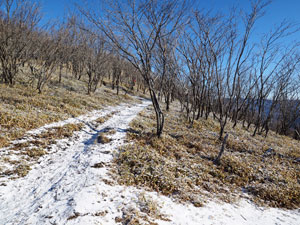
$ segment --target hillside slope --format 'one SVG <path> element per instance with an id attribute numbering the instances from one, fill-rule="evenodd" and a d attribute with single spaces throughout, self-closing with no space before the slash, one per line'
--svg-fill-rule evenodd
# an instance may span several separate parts
<path id="1" fill-rule="evenodd" d="M 151 102 L 145 101 L 137 104 L 122 104 L 118 106 L 113 106 L 79 117 L 55 123 L 27 132 L 27 140 L 40 135 L 48 129 L 55 127 L 63 127 L 68 124 L 81 123 L 81 127 L 71 135 L 51 144 L 45 155 L 39 157 L 27 175 L 18 179 L 7 179 L 10 177 L 1 177 L 0 188 L 0 224 L 7 224 L 190 224 L 297 224 L 300 218 L 300 212 L 295 210 L 288 211 L 280 209 L 259 207 L 247 200 L 235 203 L 226 203 L 202 196 L 198 196 L 206 201 L 201 208 L 187 202 L 180 202 L 173 196 L 164 196 L 156 192 L 149 191 L 150 188 L 119 185 L 116 179 L 118 167 L 114 160 L 118 158 L 120 148 L 123 155 L 127 152 L 123 152 L 126 134 L 131 135 L 136 134 L 135 130 L 129 128 L 130 121 Z M 144 111 L 139 115 L 145 115 Z M 145 166 L 148 161 L 144 161 Z"/>
<path id="2" fill-rule="evenodd" d="M 220 150 L 222 143 L 218 138 L 219 127 L 217 122 L 211 118 L 207 120 L 201 118 L 191 126 L 178 109 L 177 105 L 173 104 L 171 111 L 166 113 L 165 132 L 161 139 L 153 135 L 155 128 L 155 116 L 153 110 L 149 108 L 141 113 L 138 118 L 131 123 L 131 127 L 135 131 L 127 136 L 134 143 L 123 147 L 121 152 L 115 160 L 118 167 L 118 180 L 120 184 L 146 186 L 152 190 L 158 191 L 163 194 L 174 197 L 184 202 L 189 202 L 197 206 L 202 206 L 206 198 L 215 198 L 227 202 L 233 202 L 240 199 L 240 197 L 250 199 L 259 205 L 292 209 L 299 209 L 300 205 L 300 146 L 299 141 L 270 132 L 267 138 L 260 135 L 252 137 L 252 127 L 249 131 L 240 124 L 233 130 L 230 121 L 227 127 L 228 138 L 224 153 L 219 163 L 213 163 Z"/>
<path id="3" fill-rule="evenodd" d="M 212 164 L 222 144 L 218 139 L 218 124 L 212 119 L 195 121 L 191 128 L 178 109 L 178 105 L 173 103 L 170 112 L 165 112 L 166 116 L 165 130 L 160 140 L 155 135 L 155 116 L 149 100 L 141 99 L 122 93 L 118 96 L 109 86 L 102 86 L 92 97 L 85 94 L 84 81 L 79 81 L 65 75 L 64 85 L 53 81 L 42 95 L 30 88 L 20 85 L 13 87 L 2 85 L 0 91 L 1 95 L 0 112 L 1 117 L 0 152 L 0 224 L 92 224 L 96 223 L 105 224 L 289 224 L 296 225 L 300 219 L 299 204 L 299 164 L 300 154 L 299 141 L 270 132 L 267 138 L 261 136 L 251 137 L 251 131 L 246 130 L 239 124 L 236 129 L 230 130 L 226 149 L 219 165 Z"/>

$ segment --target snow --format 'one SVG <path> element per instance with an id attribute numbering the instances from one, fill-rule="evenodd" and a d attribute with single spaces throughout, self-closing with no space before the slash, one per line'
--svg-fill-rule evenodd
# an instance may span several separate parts
<path id="1" fill-rule="evenodd" d="M 19 179 L 6 181 L 6 186 L 0 186 L 0 224 L 116 224 L 116 218 L 122 218 L 126 212 L 136 210 L 142 213 L 140 208 L 142 204 L 140 196 L 144 196 L 157 204 L 160 212 L 167 220 L 156 218 L 151 219 L 159 224 L 212 224 L 300 224 L 300 210 L 289 211 L 280 209 L 258 207 L 244 199 L 238 204 L 218 203 L 212 199 L 203 207 L 195 207 L 190 204 L 182 204 L 160 194 L 133 187 L 129 187 L 118 185 L 109 174 L 114 152 L 124 143 L 127 128 L 131 120 L 151 102 L 144 100 L 141 104 L 131 105 L 122 104 L 116 107 L 111 107 L 101 111 L 95 111 L 83 116 L 51 124 L 32 131 L 27 134 L 37 134 L 50 127 L 61 126 L 67 123 L 85 122 L 85 127 L 70 139 L 59 140 L 56 144 L 52 146 L 51 153 L 42 157 L 32 169 L 27 176 Z M 111 142 L 104 144 L 95 142 L 98 134 L 108 128 L 117 131 L 110 134 Z M 114 111 L 118 112 L 100 126 L 93 122 L 97 118 L 108 114 Z M 96 163 L 103 166 L 95 168 Z"/>
<path id="2" fill-rule="evenodd" d="M 187 224 L 191 225 L 202 224 L 229 224 L 233 225 L 235 224 L 240 225 L 245 224 L 249 225 L 260 224 L 266 225 L 273 224 L 299 224 L 300 214 L 296 211 L 287 211 L 279 209 L 268 209 L 256 207 L 255 205 L 245 200 L 241 200 L 241 201 L 238 205 L 234 204 L 224 203 L 222 204 L 211 201 L 202 208 L 196 208 L 190 205 L 175 205 L 169 202 L 164 205 L 168 205 L 171 207 L 164 207 L 163 212 L 168 215 L 171 215 L 171 220 L 176 222 L 160 222 L 160 224 Z"/>

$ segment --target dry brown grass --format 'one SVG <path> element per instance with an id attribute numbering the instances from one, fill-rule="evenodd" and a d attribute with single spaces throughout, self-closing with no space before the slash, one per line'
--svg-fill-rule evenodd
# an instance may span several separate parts
<path id="1" fill-rule="evenodd" d="M 97 137 L 96 142 L 97 140 L 97 143 L 105 144 L 111 142 L 111 139 L 107 137 L 102 133 L 100 133 Z"/>
<path id="2" fill-rule="evenodd" d="M 141 224 L 158 225 L 158 223 L 154 222 L 155 220 L 160 219 L 158 220 L 170 221 L 166 216 L 161 213 L 160 212 L 160 206 L 154 201 L 149 197 L 147 196 L 142 192 L 141 194 L 140 192 L 137 199 L 133 199 L 131 200 L 136 202 L 136 208 L 130 207 L 126 207 L 121 208 L 122 216 L 120 217 L 116 217 L 115 220 L 116 223 L 127 224 Z"/>
<path id="3" fill-rule="evenodd" d="M 9 176 L 13 175 L 17 175 L 17 177 L 23 177 L 27 175 L 31 169 L 30 166 L 23 162 L 21 162 L 14 168 L 16 169 L 8 170 L 4 171 L 4 172 L 0 174 L 3 175 Z"/>
<path id="4" fill-rule="evenodd" d="M 180 113 L 173 108 L 172 113 L 167 113 L 164 134 L 160 139 L 155 136 L 155 118 L 153 112 L 148 110 L 140 113 L 138 118 L 131 123 L 131 127 L 135 131 L 128 134 L 128 138 L 135 142 L 121 149 L 115 160 L 118 166 L 118 180 L 120 184 L 143 186 L 167 195 L 171 195 L 181 200 L 190 202 L 199 207 L 205 200 L 204 196 L 217 198 L 230 202 L 247 193 L 251 199 L 260 204 L 291 209 L 300 207 L 300 163 L 295 160 L 300 157 L 300 142 L 288 137 L 277 135 L 272 132 L 267 138 L 260 136 L 254 137 L 239 125 L 234 129 L 228 129 L 232 124 L 227 127 L 229 135 L 226 150 L 218 166 L 212 162 L 217 156 L 222 143 L 218 139 L 218 124 L 212 118 L 197 120 L 191 128 Z M 273 149 L 274 154 L 265 154 L 269 147 Z"/>
<path id="5" fill-rule="evenodd" d="M 44 140 L 42 141 L 49 140 L 56 140 L 71 137 L 75 131 L 78 131 L 82 129 L 84 125 L 83 123 L 80 123 L 76 124 L 67 124 L 63 126 L 48 128 L 47 131 L 41 133 L 36 135 L 35 138 L 37 138 L 39 140 Z"/>
<path id="6" fill-rule="evenodd" d="M 13 87 L 11 87 L 0 83 L 0 148 L 8 146 L 10 142 L 23 136 L 26 131 L 42 126 L 49 123 L 58 121 L 83 114 L 93 110 L 98 110 L 109 105 L 115 105 L 124 102 L 128 102 L 137 101 L 128 95 L 122 94 L 116 95 L 115 91 L 112 91 L 103 86 L 94 94 L 90 96 L 86 94 L 84 81 L 79 81 L 69 76 L 65 76 L 61 84 L 52 80 L 43 93 L 39 94 L 33 87 L 17 84 Z"/>
<path id="7" fill-rule="evenodd" d="M 9 141 L 7 137 L 0 136 L 0 148 L 1 148 L 5 147 L 9 145 Z"/>
<path id="8" fill-rule="evenodd" d="M 110 113 L 105 116 L 99 117 L 99 118 L 94 121 L 99 124 L 103 124 L 105 122 L 118 112 L 119 111 L 114 111 Z"/>
<path id="9" fill-rule="evenodd" d="M 29 156 L 30 157 L 34 158 L 38 158 L 48 153 L 43 149 L 41 148 L 30 148 L 32 149 L 27 149 L 25 150 L 25 154 Z"/>

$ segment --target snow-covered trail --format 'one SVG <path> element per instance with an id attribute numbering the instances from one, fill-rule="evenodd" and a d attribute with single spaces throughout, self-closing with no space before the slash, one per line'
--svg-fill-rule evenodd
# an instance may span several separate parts
<path id="1" fill-rule="evenodd" d="M 87 123 L 83 130 L 75 133 L 72 140 L 60 140 L 53 148 L 58 150 L 41 158 L 42 159 L 30 172 L 26 177 L 15 180 L 9 181 L 6 186 L 0 186 L 0 224 L 65 224 L 71 218 L 76 216 L 74 210 L 75 202 L 74 197 L 86 187 L 92 186 L 99 182 L 101 178 L 101 168 L 92 168 L 95 163 L 105 163 L 110 161 L 112 157 L 112 151 L 122 144 L 130 121 L 145 107 L 151 102 L 145 100 L 143 103 L 132 106 L 127 105 L 123 105 L 113 108 L 118 112 L 108 120 L 97 127 L 91 123 Z M 97 143 L 97 134 L 113 128 L 116 132 L 110 135 L 112 142 L 105 144 Z"/>

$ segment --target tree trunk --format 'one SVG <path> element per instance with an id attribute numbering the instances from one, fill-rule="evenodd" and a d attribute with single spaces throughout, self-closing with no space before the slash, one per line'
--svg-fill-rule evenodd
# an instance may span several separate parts
<path id="1" fill-rule="evenodd" d="M 60 65 L 59 76 L 59 81 L 57 82 L 61 83 L 62 79 L 62 65 Z"/>
<path id="2" fill-rule="evenodd" d="M 164 115 L 161 110 L 159 105 L 158 100 L 155 93 L 151 87 L 149 87 L 149 90 L 153 106 L 156 114 L 157 128 L 157 136 L 160 137 L 162 133 L 164 124 Z"/>
<path id="3" fill-rule="evenodd" d="M 170 94 L 168 91 L 166 98 L 166 111 L 169 111 L 170 101 Z"/>
<path id="4" fill-rule="evenodd" d="M 223 141 L 222 146 L 219 153 L 217 157 L 213 162 L 214 164 L 218 165 L 220 163 L 220 159 L 224 151 L 226 143 L 228 136 L 228 135 L 227 133 Z"/>

